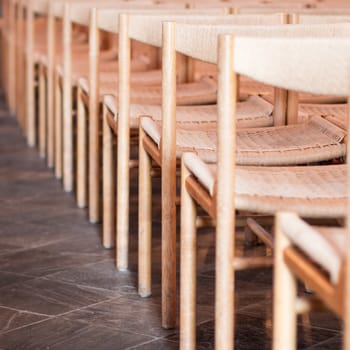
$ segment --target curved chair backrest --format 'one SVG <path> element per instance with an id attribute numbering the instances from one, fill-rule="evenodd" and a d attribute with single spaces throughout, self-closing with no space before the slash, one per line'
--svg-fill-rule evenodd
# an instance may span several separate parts
<path id="1" fill-rule="evenodd" d="M 176 27 L 176 47 L 177 51 L 195 58 L 214 63 L 218 61 L 217 52 L 217 35 L 234 33 L 235 37 L 234 68 L 236 73 L 247 75 L 255 79 L 268 84 L 288 89 L 318 94 L 331 94 L 343 96 L 348 94 L 347 76 L 343 74 L 339 64 L 347 64 L 344 60 L 350 53 L 348 49 L 350 30 L 350 24 L 342 24 L 283 26 L 257 26 L 253 27 L 233 26 L 223 26 L 211 27 L 203 25 L 192 25 L 179 23 Z M 330 66 L 327 72 L 319 72 L 319 66 L 326 64 Z M 324 84 L 325 77 L 320 73 L 325 73 L 332 84 Z M 299 72 L 301 68 L 302 73 L 295 75 L 295 71 Z M 308 78 L 310 83 L 304 84 Z"/>
<path id="2" fill-rule="evenodd" d="M 258 5 L 252 6 L 248 6 L 245 4 L 240 4 L 242 5 L 235 4 L 236 8 L 235 9 L 236 13 L 245 14 L 254 14 L 271 13 L 275 13 L 280 12 L 294 14 L 292 13 L 303 14 L 307 14 L 312 15 L 310 14 L 321 15 L 334 15 L 349 14 L 350 12 L 349 6 L 348 8 L 346 4 L 342 6 L 333 6 L 331 5 L 325 8 L 309 8 L 292 3 L 285 6 L 280 6 L 280 5 L 272 7 L 256 6 Z"/>
<path id="3" fill-rule="evenodd" d="M 194 26 L 201 25 L 207 25 L 216 26 L 220 24 L 223 25 L 251 26 L 260 25 L 276 25 L 284 23 L 285 20 L 283 15 L 279 14 L 257 15 L 238 15 L 220 16 L 216 18 L 213 15 L 207 14 L 199 16 L 195 14 L 186 16 L 182 15 L 149 16 L 137 15 L 130 16 L 129 21 L 129 34 L 130 38 L 152 45 L 160 47 L 162 46 L 162 32 L 161 28 L 163 22 L 187 23 Z"/>
<path id="4" fill-rule="evenodd" d="M 337 23 L 349 23 L 350 21 L 350 12 L 347 14 L 342 13 L 340 14 L 328 14 L 330 15 L 324 14 L 294 14 L 292 21 L 292 23 L 299 24 L 316 24 Z"/>

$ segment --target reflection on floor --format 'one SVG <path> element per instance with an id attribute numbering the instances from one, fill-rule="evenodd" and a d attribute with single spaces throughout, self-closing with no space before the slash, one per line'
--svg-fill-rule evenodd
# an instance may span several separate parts
<path id="1" fill-rule="evenodd" d="M 139 298 L 136 291 L 137 241 L 137 228 L 134 223 L 137 217 L 137 205 L 136 188 L 133 189 L 131 212 L 131 264 L 129 272 L 119 272 L 114 269 L 114 250 L 104 250 L 101 246 L 101 226 L 87 223 L 86 211 L 76 208 L 73 195 L 64 193 L 59 181 L 55 180 L 52 171 L 48 170 L 36 150 L 27 148 L 15 119 L 8 115 L 4 102 L 0 102 L 0 332 L 0 349 L 178 349 L 178 330 L 165 330 L 160 327 L 160 219 L 154 221 L 155 232 L 153 269 L 154 295 L 146 299 Z M 236 273 L 236 349 L 271 349 L 271 281 L 272 271 L 267 269 L 258 271 L 240 272 Z M 198 264 L 200 272 L 198 279 L 198 349 L 213 349 L 214 246 L 212 232 L 203 232 L 199 238 Z M 331 313 L 320 313 L 299 319 L 298 349 L 341 349 L 341 324 Z M 263 246 L 249 249 L 248 254 L 259 254 Z M 159 218 L 160 208 L 155 206 L 155 218 Z M 237 249 L 244 250 L 241 238 Z M 132 174 L 133 180 L 137 179 L 136 174 Z"/>

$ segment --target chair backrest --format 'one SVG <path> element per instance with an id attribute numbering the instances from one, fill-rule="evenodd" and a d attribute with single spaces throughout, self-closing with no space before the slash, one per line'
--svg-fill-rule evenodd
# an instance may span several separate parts
<path id="1" fill-rule="evenodd" d="M 337 14 L 297 14 L 297 13 L 292 16 L 292 23 L 299 24 L 317 24 L 338 23 L 349 23 L 350 21 L 350 13 L 346 14 L 341 13 Z"/>
<path id="2" fill-rule="evenodd" d="M 234 68 L 236 73 L 247 75 L 257 80 L 271 85 L 288 89 L 318 94 L 332 94 L 342 96 L 347 95 L 347 77 L 339 73 L 342 69 L 333 63 L 346 64 L 345 59 L 346 55 L 350 55 L 348 48 L 348 39 L 350 32 L 350 24 L 342 24 L 282 26 L 256 26 L 252 27 L 236 26 L 216 26 L 196 25 L 177 23 L 176 28 L 176 50 L 191 57 L 214 63 L 217 63 L 217 35 L 235 33 L 235 47 Z M 320 65 L 328 64 L 327 77 L 332 84 L 325 84 L 323 73 L 318 71 Z M 304 80 L 293 72 L 305 70 L 301 75 L 305 76 Z M 313 77 L 312 83 L 305 84 L 306 79 L 310 80 L 311 73 Z M 288 71 L 286 61 L 289 65 Z"/>
<path id="3" fill-rule="evenodd" d="M 206 24 L 212 26 L 219 24 L 242 25 L 255 25 L 260 23 L 276 25 L 282 23 L 285 18 L 279 14 L 275 15 L 266 15 L 261 16 L 251 15 L 246 16 L 236 15 L 218 16 L 200 13 L 200 15 L 193 13 L 185 15 L 181 14 L 176 14 L 140 15 L 136 14 L 132 15 L 123 14 L 120 18 L 120 34 L 124 33 L 125 42 L 132 39 L 157 47 L 163 47 L 164 32 L 162 34 L 162 25 L 164 21 L 172 21 L 178 23 L 191 23 L 194 27 L 198 24 Z M 128 80 L 129 73 L 127 64 L 130 60 L 130 53 L 127 48 L 125 51 L 122 43 L 119 48 L 119 54 L 123 56 L 123 63 L 120 65 L 119 76 L 124 78 L 124 83 L 120 83 L 120 87 L 119 92 L 124 90 L 127 96 L 128 94 L 125 89 L 129 84 L 125 84 Z M 171 72 L 163 69 L 163 82 L 165 82 L 164 74 L 171 73 L 173 79 L 176 79 L 176 67 L 171 67 Z M 128 105 L 128 99 L 119 94 L 119 106 Z M 168 59 L 164 55 L 164 46 L 163 49 L 163 61 Z M 128 115 L 127 108 L 124 115 Z"/>
<path id="4" fill-rule="evenodd" d="M 276 25 L 284 23 L 285 19 L 282 14 L 256 15 L 238 15 L 218 16 L 215 14 L 203 13 L 199 16 L 197 13 L 186 15 L 169 15 L 159 16 L 155 15 L 151 16 L 135 15 L 129 17 L 129 34 L 130 38 L 159 47 L 162 47 L 162 23 L 166 21 L 171 22 L 192 24 L 193 26 L 202 25 L 210 25 L 215 26 L 220 24 L 223 25 L 251 26 L 258 25 Z"/>
<path id="5" fill-rule="evenodd" d="M 333 15 L 350 14 L 350 9 L 344 3 L 343 6 L 329 6 L 325 8 L 307 8 L 307 7 L 294 4 L 289 4 L 286 6 L 280 6 L 280 5 L 272 7 L 273 6 L 267 7 L 255 5 L 248 6 L 245 4 L 235 4 L 235 9 L 234 9 L 236 13 L 245 14 L 255 14 L 272 13 L 276 13 L 280 12 L 292 14 L 294 13 L 299 14 L 307 14 L 312 15 L 310 14 L 323 15 Z"/>

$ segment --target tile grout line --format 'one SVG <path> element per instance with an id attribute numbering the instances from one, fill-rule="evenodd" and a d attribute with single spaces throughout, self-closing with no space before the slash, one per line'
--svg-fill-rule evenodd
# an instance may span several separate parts
<path id="1" fill-rule="evenodd" d="M 322 346 L 322 344 L 325 344 L 330 341 L 334 340 L 340 335 L 342 334 L 337 334 L 339 335 L 336 335 L 330 338 L 324 340 L 315 344 L 311 345 L 311 346 L 306 348 L 305 350 L 310 350 L 314 349 L 319 346 Z"/>
<path id="2" fill-rule="evenodd" d="M 4 332 L 0 332 L 0 335 L 4 335 L 10 333 L 14 331 L 17 331 L 24 328 L 38 324 L 45 322 L 54 318 L 52 317 L 48 316 L 50 317 L 45 318 L 41 320 L 30 323 L 16 328 L 12 329 L 9 330 Z"/>

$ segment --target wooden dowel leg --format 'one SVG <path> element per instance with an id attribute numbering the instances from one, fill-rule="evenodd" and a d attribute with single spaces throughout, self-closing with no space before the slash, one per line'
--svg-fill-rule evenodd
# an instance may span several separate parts
<path id="1" fill-rule="evenodd" d="M 47 164 L 49 168 L 54 167 L 55 138 L 55 113 L 54 106 L 55 108 L 54 91 L 54 82 L 55 50 L 55 21 L 54 17 L 52 13 L 52 2 L 50 2 L 49 9 L 48 23 L 47 34 L 48 58 L 47 71 Z"/>
<path id="2" fill-rule="evenodd" d="M 274 126 L 277 126 L 286 125 L 287 121 L 286 122 L 287 104 L 287 91 L 284 89 L 279 88 L 275 88 L 274 97 L 274 109 L 273 114 L 274 122 Z"/>
<path id="3" fill-rule="evenodd" d="M 58 81 L 59 79 L 58 74 L 55 74 L 55 116 L 54 114 L 55 122 L 55 175 L 57 179 L 62 179 L 62 122 L 62 91 Z"/>
<path id="4" fill-rule="evenodd" d="M 100 156 L 100 125 L 99 92 L 99 80 L 98 76 L 99 68 L 99 31 L 97 27 L 97 12 L 95 8 L 91 12 L 90 22 L 89 65 L 89 125 L 88 129 L 89 137 L 89 174 L 88 178 L 89 184 L 89 218 L 90 222 L 95 223 L 99 222 L 101 218 L 100 201 L 100 193 L 101 189 L 100 182 L 100 167 L 101 163 Z"/>
<path id="5" fill-rule="evenodd" d="M 152 230 L 152 183 L 151 170 L 152 166 L 151 158 L 143 146 L 143 142 L 144 132 L 141 126 L 140 129 L 139 136 L 139 221 L 138 254 L 139 258 L 138 263 L 138 271 L 139 277 L 138 284 L 138 288 L 140 296 L 145 297 L 151 295 L 151 252 Z"/>
<path id="6" fill-rule="evenodd" d="M 34 83 L 35 76 L 34 71 L 34 62 L 33 53 L 34 49 L 33 36 L 34 29 L 33 22 L 33 14 L 30 2 L 29 4 L 27 15 L 26 35 L 27 37 L 27 49 L 26 72 L 26 106 L 25 117 L 26 121 L 25 124 L 28 145 L 32 147 L 36 145 L 36 131 L 35 118 Z"/>
<path id="7" fill-rule="evenodd" d="M 39 151 L 40 157 L 45 158 L 46 154 L 46 108 L 45 83 L 45 79 L 44 75 L 42 71 L 42 67 L 40 67 L 39 70 Z"/>
<path id="8" fill-rule="evenodd" d="M 196 205 L 186 188 L 186 178 L 188 177 L 189 173 L 185 165 L 182 163 L 181 180 L 181 246 L 180 250 L 181 254 L 180 269 L 180 348 L 182 350 L 196 349 L 196 238 Z"/>
<path id="9" fill-rule="evenodd" d="M 175 132 L 176 114 L 176 63 L 175 40 L 175 23 L 163 23 L 163 30 L 162 87 L 162 129 L 161 152 L 162 174 L 161 182 L 162 218 L 162 326 L 165 328 L 173 328 L 176 324 L 176 136 Z"/>
<path id="10" fill-rule="evenodd" d="M 283 233 L 281 229 L 281 218 L 283 214 L 278 214 L 276 218 L 275 239 L 274 281 L 274 296 L 273 303 L 274 307 L 273 332 L 273 349 L 276 350 L 284 349 L 288 350 L 292 350 L 296 349 L 296 314 L 295 310 L 296 298 L 296 281 L 288 267 L 284 261 L 283 252 L 288 247 L 289 243 L 288 239 Z"/>
<path id="11" fill-rule="evenodd" d="M 234 346 L 234 272 L 232 266 L 234 256 L 235 238 L 235 208 L 234 204 L 235 186 L 235 150 L 236 128 L 235 117 L 236 109 L 235 100 L 237 96 L 236 91 L 236 85 L 237 79 L 232 70 L 233 64 L 234 42 L 233 37 L 228 35 L 219 36 L 218 47 L 218 63 L 219 67 L 218 84 L 218 114 L 220 117 L 218 121 L 218 159 L 216 205 L 216 216 L 217 222 L 216 229 L 215 290 L 215 348 L 225 350 L 231 350 Z"/>
<path id="12" fill-rule="evenodd" d="M 107 122 L 107 109 L 105 105 L 103 107 L 103 246 L 106 248 L 111 248 L 115 246 L 115 165 L 113 147 L 113 133 Z"/>
<path id="13" fill-rule="evenodd" d="M 69 192 L 73 191 L 73 183 L 74 179 L 73 172 L 73 131 L 72 108 L 72 71 L 71 67 L 72 63 L 71 56 L 71 36 L 72 24 L 70 18 L 70 3 L 64 3 L 63 36 L 63 87 L 62 118 L 62 124 L 64 132 L 62 133 L 63 141 L 63 185 L 64 191 Z"/>
<path id="14" fill-rule="evenodd" d="M 77 197 L 77 204 L 79 208 L 85 208 L 87 204 L 87 129 L 86 110 L 83 102 L 81 96 L 81 91 L 78 86 L 77 93 L 77 156 L 77 189 L 76 193 Z"/>
<path id="15" fill-rule="evenodd" d="M 124 270 L 128 268 L 129 232 L 129 200 L 130 178 L 129 168 L 130 154 L 130 64 L 130 40 L 128 32 L 129 25 L 127 15 L 121 15 L 119 21 L 120 28 L 119 33 L 119 103 L 118 128 L 118 133 L 117 150 L 118 154 L 117 177 L 117 228 L 116 232 L 117 238 L 117 269 Z"/>

